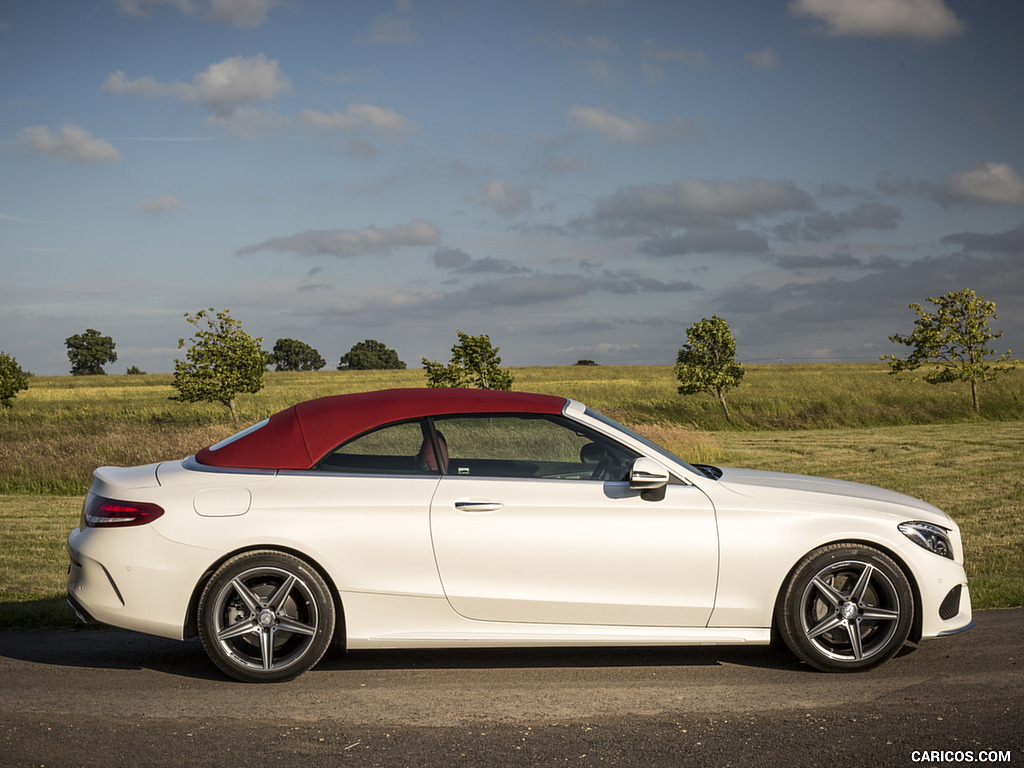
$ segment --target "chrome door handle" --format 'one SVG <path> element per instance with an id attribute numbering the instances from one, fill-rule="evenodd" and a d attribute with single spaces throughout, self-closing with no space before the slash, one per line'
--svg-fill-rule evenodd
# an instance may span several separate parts
<path id="1" fill-rule="evenodd" d="M 454 502 L 454 505 L 457 510 L 465 512 L 491 512 L 500 510 L 503 506 L 500 502 L 488 501 L 459 500 Z"/>

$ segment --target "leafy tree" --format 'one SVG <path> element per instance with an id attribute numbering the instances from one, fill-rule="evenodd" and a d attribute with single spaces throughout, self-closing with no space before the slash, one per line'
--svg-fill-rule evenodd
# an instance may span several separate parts
<path id="1" fill-rule="evenodd" d="M 20 390 L 28 389 L 28 374 L 21 369 L 14 357 L 0 351 L 0 407 L 7 408 L 13 407 L 13 399 Z"/>
<path id="2" fill-rule="evenodd" d="M 918 317 L 914 329 L 909 335 L 893 334 L 888 337 L 891 342 L 907 345 L 911 350 L 907 357 L 902 359 L 890 354 L 880 358 L 890 362 L 890 374 L 897 376 L 928 364 L 929 368 L 921 378 L 928 383 L 935 384 L 962 381 L 970 383 L 973 407 L 979 411 L 978 383 L 994 380 L 998 374 L 1014 368 L 1010 350 L 997 357 L 989 343 L 1002 337 L 1002 331 L 992 331 L 988 326 L 989 319 L 996 320 L 995 303 L 978 296 L 969 288 L 936 297 L 926 299 L 937 308 L 931 313 L 917 303 L 910 303 L 909 308 L 914 310 Z"/>
<path id="3" fill-rule="evenodd" d="M 675 368 L 675 374 L 680 383 L 678 391 L 682 394 L 708 393 L 718 398 L 728 422 L 732 422 L 725 395 L 727 391 L 739 385 L 745 373 L 743 366 L 735 361 L 736 344 L 726 320 L 714 315 L 711 319 L 704 318 L 686 330 L 687 342 L 679 351 Z"/>
<path id="4" fill-rule="evenodd" d="M 67 355 L 71 363 L 71 375 L 104 375 L 103 364 L 116 362 L 117 356 L 114 350 L 115 344 L 111 336 L 102 336 L 99 331 L 90 328 L 81 334 L 76 334 L 67 338 L 65 342 L 68 348 Z"/>
<path id="5" fill-rule="evenodd" d="M 400 360 L 396 351 L 387 347 L 384 343 L 372 339 L 368 339 L 357 343 L 345 354 L 341 357 L 337 370 L 357 370 L 406 369 L 406 363 Z"/>
<path id="6" fill-rule="evenodd" d="M 513 382 L 513 376 L 510 371 L 500 369 L 501 359 L 497 354 L 500 348 L 492 346 L 488 335 L 473 336 L 457 331 L 460 342 L 453 346 L 451 360 L 447 366 L 423 358 L 422 362 L 426 371 L 428 387 L 457 387 L 499 390 L 510 390 Z"/>
<path id="7" fill-rule="evenodd" d="M 577 366 L 594 366 L 598 365 L 594 360 L 588 359 L 580 359 L 574 364 Z"/>
<path id="8" fill-rule="evenodd" d="M 275 344 L 272 352 L 269 356 L 270 363 L 274 364 L 277 371 L 312 371 L 322 369 L 327 363 L 316 349 L 305 343 L 291 338 L 279 338 Z"/>
<path id="9" fill-rule="evenodd" d="M 262 337 L 253 338 L 242 330 L 240 321 L 230 317 L 229 310 L 219 311 L 210 308 L 191 315 L 185 313 L 184 318 L 196 328 L 192 340 L 192 346 L 187 349 L 184 360 L 175 359 L 174 385 L 180 394 L 170 399 L 188 402 L 219 402 L 229 408 L 233 421 L 238 424 L 235 397 L 241 393 L 253 394 L 261 390 L 264 384 L 265 360 L 261 347 Z M 186 347 L 186 339 L 179 339 L 178 349 Z"/>
<path id="10" fill-rule="evenodd" d="M 145 371 L 143 371 L 134 365 L 127 368 L 126 373 L 128 375 L 145 375 Z"/>

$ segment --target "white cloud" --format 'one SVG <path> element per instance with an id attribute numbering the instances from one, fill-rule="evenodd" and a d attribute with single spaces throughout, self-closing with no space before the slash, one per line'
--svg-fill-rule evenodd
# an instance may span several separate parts
<path id="1" fill-rule="evenodd" d="M 492 208 L 501 215 L 513 215 L 530 208 L 532 203 L 532 196 L 530 187 L 517 185 L 498 179 L 494 179 L 482 186 L 476 199 L 480 203 Z"/>
<path id="2" fill-rule="evenodd" d="M 955 203 L 975 203 L 1024 205 L 1024 179 L 1011 165 L 1004 163 L 983 163 L 970 170 L 950 175 L 944 183 L 940 184 L 924 181 L 916 182 L 907 178 L 895 178 L 888 172 L 881 173 L 876 182 L 876 189 L 887 194 L 898 195 L 906 194 L 927 196 L 944 205 Z"/>
<path id="3" fill-rule="evenodd" d="M 757 69 L 768 69 L 777 68 L 780 64 L 780 57 L 773 47 L 769 47 L 761 50 L 750 52 L 745 55 L 745 60 L 752 66 Z"/>
<path id="4" fill-rule="evenodd" d="M 182 82 L 162 83 L 149 76 L 130 80 L 123 70 L 111 74 L 102 85 L 104 93 L 152 98 L 172 97 L 185 102 L 198 102 L 206 109 L 221 117 L 227 116 L 237 108 L 272 99 L 277 93 L 291 91 L 291 81 L 282 73 L 277 60 L 268 60 L 263 53 L 250 57 L 239 56 L 226 59 L 195 75 L 191 83 Z"/>
<path id="5" fill-rule="evenodd" d="M 566 112 L 566 117 L 574 124 L 583 129 L 597 132 L 613 143 L 626 145 L 651 146 L 663 144 L 676 139 L 694 137 L 700 132 L 696 120 L 692 118 L 684 118 L 674 115 L 661 123 L 647 123 L 635 114 L 618 115 L 602 108 L 592 107 L 572 106 Z"/>
<path id="6" fill-rule="evenodd" d="M 292 90 L 290 80 L 281 73 L 277 60 L 269 60 L 262 54 L 252 57 L 240 56 L 226 59 L 195 76 L 193 82 L 198 100 L 206 109 L 219 114 L 227 113 L 237 107 L 271 99 L 279 92 Z"/>
<path id="7" fill-rule="evenodd" d="M 411 3 L 406 0 L 396 0 L 396 13 L 387 13 L 376 16 L 364 33 L 363 39 L 374 44 L 383 45 L 405 44 L 418 41 L 422 38 L 412 27 L 411 20 L 407 17 L 411 10 Z"/>
<path id="8" fill-rule="evenodd" d="M 291 252 L 302 255 L 329 255 L 341 257 L 389 253 L 392 248 L 400 246 L 422 246 L 437 245 L 440 239 L 440 231 L 433 223 L 420 219 L 415 219 L 407 223 L 381 229 L 372 226 L 357 230 L 306 230 L 289 236 L 274 238 L 241 248 L 236 252 L 241 256 L 269 250 L 279 253 Z"/>
<path id="9" fill-rule="evenodd" d="M 247 105 L 236 108 L 228 113 L 214 113 L 209 115 L 206 122 L 208 126 L 220 130 L 237 139 L 265 139 L 275 137 L 283 130 L 290 126 L 291 120 L 275 112 Z"/>
<path id="10" fill-rule="evenodd" d="M 198 7 L 192 0 L 117 0 L 116 5 L 123 14 L 139 18 L 149 17 L 161 6 L 168 6 L 186 15 L 197 13 Z"/>
<path id="11" fill-rule="evenodd" d="M 406 117 L 393 109 L 367 104 L 349 104 L 344 112 L 325 113 L 306 109 L 299 114 L 299 123 L 312 132 L 335 131 L 346 133 L 365 131 L 393 140 L 398 140 L 413 132 L 415 128 Z"/>
<path id="12" fill-rule="evenodd" d="M 527 268 L 505 259 L 490 256 L 479 258 L 474 258 L 460 248 L 443 247 L 438 249 L 427 259 L 437 267 L 443 269 L 448 269 L 461 274 L 502 273 L 518 273 L 529 272 Z"/>
<path id="13" fill-rule="evenodd" d="M 907 38 L 928 42 L 938 42 L 961 33 L 967 28 L 941 0 L 792 0 L 789 5 L 790 13 L 815 17 L 825 23 L 825 31 L 830 35 L 883 38 Z"/>
<path id="14" fill-rule="evenodd" d="M 952 175 L 949 179 L 946 186 L 949 193 L 956 197 L 990 203 L 1001 204 L 1005 203 L 1024 206 L 1024 179 L 1007 163 L 986 163 L 964 172 Z"/>
<path id="15" fill-rule="evenodd" d="M 241 28 L 254 28 L 262 25 L 266 20 L 267 15 L 272 9 L 286 5 L 276 0 L 212 0 L 206 18 L 212 21 L 227 23 L 233 26 Z"/>
<path id="16" fill-rule="evenodd" d="M 1013 229 L 993 234 L 989 233 L 961 232 L 942 237 L 942 242 L 960 245 L 965 252 L 976 251 L 1008 255 L 1018 259 L 1024 255 L 1024 225 L 1019 225 Z"/>
<path id="17" fill-rule="evenodd" d="M 611 236 L 656 235 L 678 228 L 731 229 L 739 222 L 796 210 L 811 211 L 814 207 L 811 197 L 792 181 L 749 178 L 734 181 L 718 179 L 681 178 L 670 184 L 654 184 L 625 187 L 610 196 L 600 199 L 595 203 L 592 215 L 574 222 L 576 228 L 593 228 L 603 234 Z"/>
<path id="18" fill-rule="evenodd" d="M 598 279 L 572 274 L 544 274 L 512 275 L 482 280 L 450 292 L 404 289 L 395 289 L 383 294 L 345 298 L 327 306 L 302 307 L 294 312 L 300 316 L 316 316 L 325 319 L 340 317 L 355 319 L 370 324 L 386 324 L 417 319 L 442 317 L 450 321 L 455 313 L 462 314 L 482 311 L 491 314 L 496 307 L 521 307 L 545 305 L 560 305 L 568 300 L 599 292 L 624 294 L 693 292 L 698 289 L 690 282 L 666 283 L 656 279 L 644 278 L 634 273 L 606 273 Z"/>
<path id="19" fill-rule="evenodd" d="M 118 71 L 108 76 L 101 88 L 102 92 L 115 95 L 126 95 L 144 98 L 156 98 L 173 97 L 185 101 L 194 100 L 194 91 L 192 86 L 183 82 L 165 83 L 160 83 L 150 76 L 129 80 L 127 74 L 123 71 Z"/>
<path id="20" fill-rule="evenodd" d="M 799 240 L 820 241 L 838 237 L 855 230 L 870 229 L 895 229 L 904 218 L 902 210 L 897 207 L 872 201 L 860 205 L 854 208 L 837 214 L 827 210 L 822 210 L 793 221 L 787 222 L 774 227 L 775 235 L 781 239 L 791 241 Z"/>
<path id="21" fill-rule="evenodd" d="M 262 25 L 266 20 L 268 13 L 275 8 L 284 7 L 286 3 L 278 0 L 117 0 L 116 5 L 123 14 L 138 18 L 144 18 L 153 15 L 162 5 L 171 8 L 186 16 L 200 16 L 208 21 L 224 23 L 240 28 L 254 28 Z"/>
<path id="22" fill-rule="evenodd" d="M 159 214 L 185 208 L 184 204 L 176 197 L 170 194 L 166 194 L 155 198 L 141 202 L 135 208 L 136 212 L 151 214 Z"/>
<path id="23" fill-rule="evenodd" d="M 29 126 L 19 132 L 17 142 L 22 148 L 34 154 L 56 158 L 69 162 L 81 164 L 114 163 L 120 161 L 120 152 L 108 142 L 93 136 L 91 132 L 80 126 L 70 123 L 65 123 L 57 134 L 53 133 L 48 126 Z"/>

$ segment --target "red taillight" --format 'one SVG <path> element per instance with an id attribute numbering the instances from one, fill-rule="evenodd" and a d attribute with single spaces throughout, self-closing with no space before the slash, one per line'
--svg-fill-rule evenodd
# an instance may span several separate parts
<path id="1" fill-rule="evenodd" d="M 130 502 L 94 496 L 86 506 L 84 513 L 85 522 L 88 527 L 123 527 L 143 525 L 151 522 L 164 514 L 164 510 L 159 505 L 143 502 Z"/>

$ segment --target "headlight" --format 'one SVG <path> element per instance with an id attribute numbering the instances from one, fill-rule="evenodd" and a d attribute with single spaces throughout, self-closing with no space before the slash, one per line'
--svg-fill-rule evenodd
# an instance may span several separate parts
<path id="1" fill-rule="evenodd" d="M 898 527 L 901 532 L 915 543 L 924 548 L 938 555 L 953 560 L 953 550 L 947 530 L 926 522 L 915 521 L 902 523 Z"/>

